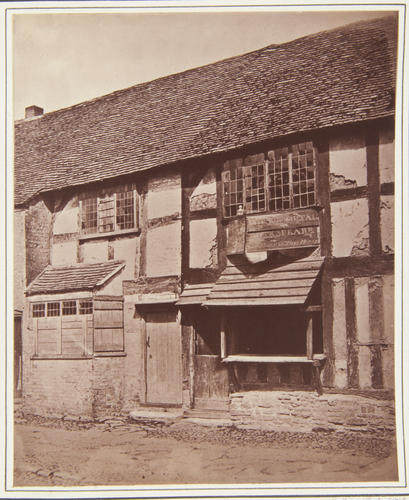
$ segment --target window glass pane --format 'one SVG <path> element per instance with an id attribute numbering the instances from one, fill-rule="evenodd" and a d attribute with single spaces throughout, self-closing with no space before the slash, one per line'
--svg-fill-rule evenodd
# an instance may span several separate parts
<path id="1" fill-rule="evenodd" d="M 45 315 L 45 304 L 43 303 L 39 304 L 33 304 L 32 309 L 32 316 L 35 317 L 44 317 Z"/>
<path id="2" fill-rule="evenodd" d="M 264 168 L 264 164 L 259 164 L 259 165 L 243 167 L 243 173 L 245 185 L 245 212 L 248 213 L 256 212 L 265 210 L 265 189 Z"/>
<path id="3" fill-rule="evenodd" d="M 104 198 L 100 198 L 98 201 L 98 228 L 99 232 L 109 232 L 114 230 L 115 216 L 114 209 L 115 211 L 114 200 L 114 196 L 107 196 Z"/>
<path id="4" fill-rule="evenodd" d="M 62 314 L 65 315 L 75 315 L 76 313 L 76 301 L 64 301 L 62 305 Z"/>
<path id="5" fill-rule="evenodd" d="M 132 189 L 127 191 L 117 193 L 116 198 L 116 221 L 118 229 L 127 229 L 135 227 L 134 206 L 134 193 Z"/>
<path id="6" fill-rule="evenodd" d="M 315 204 L 315 183 L 314 160 L 314 150 L 311 142 L 307 142 L 292 147 L 292 181 L 293 193 L 300 195 L 294 198 L 294 208 L 301 208 L 311 206 Z"/>
<path id="7" fill-rule="evenodd" d="M 237 172 L 233 171 L 226 171 L 222 173 L 223 189 L 223 197 L 224 215 L 227 217 L 236 216 L 243 208 L 243 184 L 241 172 L 241 168 L 239 168 Z"/>
<path id="8" fill-rule="evenodd" d="M 55 316 L 59 316 L 60 314 L 60 303 L 58 302 L 50 302 L 48 303 L 47 304 L 47 315 L 48 317 Z"/>
<path id="9" fill-rule="evenodd" d="M 79 314 L 92 314 L 93 310 L 93 304 L 91 299 L 86 299 L 88 300 L 80 300 L 79 303 Z"/>
<path id="10" fill-rule="evenodd" d="M 97 228 L 97 197 L 90 197 L 92 198 L 87 198 L 82 201 L 81 225 L 81 229 L 83 233 L 91 233 L 96 232 Z"/>

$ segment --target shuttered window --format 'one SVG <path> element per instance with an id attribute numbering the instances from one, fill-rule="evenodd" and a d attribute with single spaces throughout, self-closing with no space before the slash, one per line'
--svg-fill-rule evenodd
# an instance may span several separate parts
<path id="1" fill-rule="evenodd" d="M 35 354 L 39 356 L 81 356 L 88 355 L 94 352 L 123 351 L 124 347 L 123 330 L 123 303 L 120 298 L 99 300 L 90 298 L 81 299 L 33 303 L 31 310 L 35 335 Z"/>
<path id="2" fill-rule="evenodd" d="M 124 347 L 123 328 L 123 303 L 121 300 L 103 299 L 94 299 L 94 352 L 119 351 L 123 351 Z"/>

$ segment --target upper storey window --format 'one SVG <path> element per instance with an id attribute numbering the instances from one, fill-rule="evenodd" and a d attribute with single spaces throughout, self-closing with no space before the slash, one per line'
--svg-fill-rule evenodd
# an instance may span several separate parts
<path id="1" fill-rule="evenodd" d="M 312 142 L 308 142 L 274 150 L 270 156 L 269 160 L 256 165 L 246 166 L 240 166 L 233 170 L 226 171 L 222 173 L 223 188 L 224 217 L 230 217 L 245 213 L 253 213 L 267 211 L 279 211 L 283 210 L 310 207 L 316 205 L 316 174 L 315 155 Z"/>
<path id="2" fill-rule="evenodd" d="M 137 193 L 134 185 L 127 185 L 115 190 L 105 190 L 103 192 L 84 195 L 81 201 L 81 232 L 84 234 L 105 233 L 130 229 L 135 229 L 137 226 Z"/>

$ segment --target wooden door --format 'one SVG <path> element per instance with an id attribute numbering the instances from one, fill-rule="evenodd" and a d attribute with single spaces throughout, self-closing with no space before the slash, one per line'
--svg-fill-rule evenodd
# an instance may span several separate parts
<path id="1" fill-rule="evenodd" d="M 228 410 L 229 382 L 227 366 L 220 362 L 220 356 L 210 355 L 194 355 L 194 408 L 201 409 Z"/>
<path id="2" fill-rule="evenodd" d="M 182 404 L 182 380 L 181 357 L 181 330 L 180 326 L 176 321 L 176 313 L 168 311 L 154 311 L 146 314 L 146 403 L 151 404 L 178 405 Z"/>

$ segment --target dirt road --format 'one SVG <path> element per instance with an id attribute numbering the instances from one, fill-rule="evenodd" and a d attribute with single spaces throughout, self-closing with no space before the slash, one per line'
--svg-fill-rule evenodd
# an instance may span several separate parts
<path id="1" fill-rule="evenodd" d="M 128 485 L 202 483 L 220 484 L 317 482 L 389 481 L 397 479 L 396 453 L 389 439 L 362 438 L 321 434 L 312 435 L 267 433 L 259 431 L 240 431 L 234 428 L 205 427 L 184 421 L 180 421 L 167 426 L 153 426 L 111 421 L 96 425 L 76 424 L 50 425 L 26 422 L 15 424 L 15 486 L 40 486 L 57 485 L 72 486 L 95 485 Z"/>

